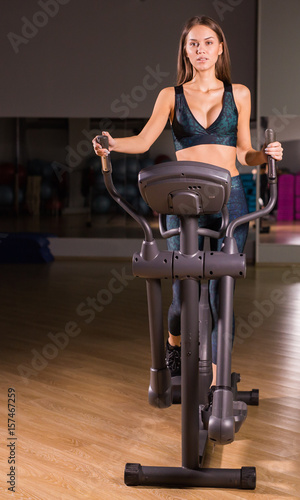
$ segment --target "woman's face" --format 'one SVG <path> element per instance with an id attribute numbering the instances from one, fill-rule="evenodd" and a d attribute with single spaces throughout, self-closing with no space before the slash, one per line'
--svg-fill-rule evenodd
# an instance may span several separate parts
<path id="1" fill-rule="evenodd" d="M 223 43 L 220 43 L 217 35 L 213 30 L 206 26 L 202 25 L 195 25 L 189 32 L 186 38 L 185 48 L 186 54 L 192 65 L 197 71 L 207 70 L 216 64 L 218 57 L 223 51 Z"/>

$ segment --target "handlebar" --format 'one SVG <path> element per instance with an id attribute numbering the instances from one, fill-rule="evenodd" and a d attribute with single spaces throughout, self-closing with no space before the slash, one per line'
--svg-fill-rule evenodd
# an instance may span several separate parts
<path id="1" fill-rule="evenodd" d="M 275 159 L 270 156 L 268 156 L 268 175 L 269 183 L 273 183 L 277 181 L 276 163 Z M 270 144 L 276 140 L 275 133 L 272 129 L 267 129 L 265 132 L 265 141 L 266 145 Z"/>
<path id="2" fill-rule="evenodd" d="M 153 240 L 153 236 L 151 228 L 146 219 L 137 212 L 116 190 L 112 180 L 112 168 L 110 156 L 109 152 L 107 156 L 101 157 L 102 169 L 105 185 L 109 193 L 112 197 L 132 218 L 136 220 L 143 230 L 145 237 L 145 241 L 152 242 Z M 277 196 L 277 183 L 276 160 L 269 155 L 268 158 L 268 178 L 270 186 L 270 200 L 265 208 L 237 218 L 228 225 L 226 232 L 226 237 L 232 237 L 235 230 L 238 226 L 269 214 L 276 204 Z M 275 132 L 271 129 L 267 129 L 265 132 L 265 141 L 266 145 L 275 141 Z M 108 150 L 109 145 L 107 136 L 97 136 L 96 140 L 102 147 Z M 168 236 L 163 234 L 163 238 Z"/>
<path id="3" fill-rule="evenodd" d="M 112 176 L 112 166 L 109 152 L 107 156 L 101 157 L 102 169 L 103 176 L 105 185 L 107 190 L 112 198 L 140 225 L 144 232 L 145 241 L 150 242 L 154 241 L 153 234 L 151 228 L 146 219 L 137 212 L 117 191 L 113 183 Z M 108 142 L 108 138 L 102 135 L 96 137 L 96 141 L 104 148 L 108 150 L 109 145 Z"/>
<path id="4" fill-rule="evenodd" d="M 232 237 L 235 230 L 238 226 L 264 216 L 270 213 L 274 207 L 276 203 L 277 199 L 277 178 L 276 163 L 275 159 L 268 155 L 268 179 L 270 186 L 270 197 L 267 205 L 265 208 L 237 218 L 228 225 L 226 233 L 226 236 Z M 268 144 L 275 141 L 275 132 L 271 129 L 267 129 L 265 132 L 265 142 L 268 146 Z"/>
<path id="5" fill-rule="evenodd" d="M 111 172 L 112 170 L 111 160 L 110 157 L 110 153 L 107 153 L 109 154 L 105 157 L 101 157 L 102 168 L 102 172 Z M 109 146 L 108 137 L 106 136 L 101 135 L 96 137 L 96 141 L 100 144 L 102 148 L 104 148 L 108 150 Z"/>

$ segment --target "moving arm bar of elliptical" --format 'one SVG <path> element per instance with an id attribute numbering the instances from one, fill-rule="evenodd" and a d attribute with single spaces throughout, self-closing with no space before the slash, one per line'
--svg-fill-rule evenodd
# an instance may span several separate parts
<path id="1" fill-rule="evenodd" d="M 135 209 L 121 196 L 119 195 L 114 186 L 111 175 L 111 172 L 103 172 L 104 182 L 107 190 L 112 198 L 140 225 L 144 232 L 145 241 L 150 242 L 154 241 L 153 234 L 151 229 L 148 223 L 144 217 L 137 213 Z"/>
<path id="2" fill-rule="evenodd" d="M 137 212 L 117 191 L 113 183 L 112 176 L 112 168 L 110 156 L 110 152 L 107 157 L 101 157 L 102 169 L 103 176 L 105 185 L 107 190 L 112 198 L 138 223 L 143 230 L 145 237 L 145 241 L 149 242 L 153 242 L 153 234 L 149 224 L 146 219 Z M 97 136 L 97 142 L 104 148 L 108 150 L 108 138 L 105 136 Z"/>
<path id="3" fill-rule="evenodd" d="M 268 179 L 270 190 L 270 196 L 268 204 L 265 208 L 243 216 L 239 217 L 233 221 L 229 224 L 226 232 L 226 236 L 232 237 L 235 230 L 238 226 L 256 219 L 261 218 L 271 212 L 275 206 L 277 199 L 277 182 L 276 161 L 269 154 L 268 159 Z M 267 129 L 265 132 L 265 144 L 267 145 L 270 143 L 275 141 L 275 132 L 271 129 Z"/>
<path id="4" fill-rule="evenodd" d="M 270 198 L 268 203 L 266 207 L 258 211 L 239 217 L 230 223 L 228 227 L 226 232 L 226 236 L 232 237 L 235 230 L 238 226 L 251 221 L 262 217 L 269 214 L 276 205 L 277 195 L 277 184 L 273 183 L 274 184 L 270 184 Z"/>

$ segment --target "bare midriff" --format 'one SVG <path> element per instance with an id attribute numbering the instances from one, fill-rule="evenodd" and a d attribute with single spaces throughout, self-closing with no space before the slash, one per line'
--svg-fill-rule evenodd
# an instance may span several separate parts
<path id="1" fill-rule="evenodd" d="M 178 161 L 192 161 L 201 162 L 217 166 L 228 170 L 232 177 L 239 175 L 239 173 L 236 167 L 236 148 L 231 146 L 220 145 L 210 144 L 205 145 L 199 145 L 180 150 L 176 152 L 176 156 Z"/>

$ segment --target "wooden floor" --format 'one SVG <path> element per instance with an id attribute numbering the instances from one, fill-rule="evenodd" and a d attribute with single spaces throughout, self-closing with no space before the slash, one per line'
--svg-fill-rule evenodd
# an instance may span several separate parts
<path id="1" fill-rule="evenodd" d="M 1 303 L 0 434 L 1 438 L 0 461 L 0 499 L 51 500 L 97 499 L 101 500 L 168 499 L 300 499 L 300 267 L 263 268 L 249 268 L 247 279 L 237 283 L 235 308 L 237 332 L 233 356 L 233 369 L 242 373 L 241 390 L 260 388 L 260 407 L 249 407 L 248 417 L 233 443 L 225 447 L 210 447 L 206 460 L 206 467 L 239 468 L 243 466 L 255 466 L 257 470 L 257 486 L 256 491 L 201 489 L 128 488 L 124 485 L 123 474 L 125 462 L 136 462 L 146 465 L 166 465 L 181 466 L 180 407 L 176 405 L 163 411 L 150 407 L 147 398 L 150 362 L 145 287 L 144 280 L 130 279 L 130 262 L 58 262 L 48 265 L 1 266 Z M 10 453 L 8 435 L 8 391 L 12 387 L 16 392 L 16 453 L 16 494 L 7 491 Z M 165 313 L 170 299 L 170 287 L 164 281 Z"/>

